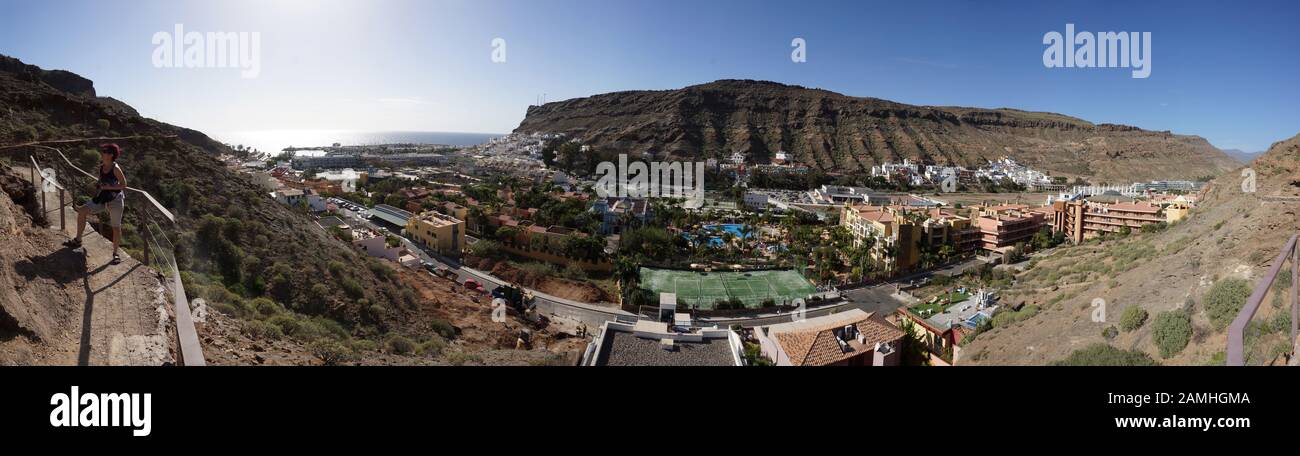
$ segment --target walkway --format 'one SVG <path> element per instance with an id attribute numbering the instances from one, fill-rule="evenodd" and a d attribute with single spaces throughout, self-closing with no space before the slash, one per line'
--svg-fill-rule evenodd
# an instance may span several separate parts
<path id="1" fill-rule="evenodd" d="M 84 293 L 84 301 L 78 305 L 80 320 L 78 334 L 70 336 L 63 350 L 67 354 L 51 361 L 58 364 L 97 365 L 158 365 L 174 363 L 172 348 L 174 336 L 170 328 L 169 303 L 163 283 L 154 271 L 122 252 L 123 262 L 112 266 L 112 242 L 87 227 L 83 239 L 83 249 L 74 250 L 62 248 L 34 261 L 48 260 L 47 265 L 58 267 L 76 265 L 85 269 L 69 275 L 76 278 L 65 285 L 79 288 L 83 293 L 70 292 L 75 295 Z M 58 193 L 45 193 L 46 213 L 52 230 L 59 230 Z M 75 234 L 76 214 L 71 207 L 63 207 L 66 224 L 65 234 L 69 239 Z M 30 179 L 29 169 L 14 168 L 22 177 Z"/>

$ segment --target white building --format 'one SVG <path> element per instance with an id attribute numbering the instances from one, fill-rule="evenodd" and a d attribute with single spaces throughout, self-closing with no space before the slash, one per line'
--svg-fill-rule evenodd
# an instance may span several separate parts
<path id="1" fill-rule="evenodd" d="M 744 196 L 744 206 L 751 208 L 749 209 L 760 210 L 767 208 L 769 198 L 768 194 L 760 192 L 751 192 L 746 193 Z"/>

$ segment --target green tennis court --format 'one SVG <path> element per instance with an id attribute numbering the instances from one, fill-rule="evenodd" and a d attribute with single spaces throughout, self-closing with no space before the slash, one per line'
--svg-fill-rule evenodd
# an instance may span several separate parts
<path id="1" fill-rule="evenodd" d="M 788 304 L 798 298 L 805 298 L 816 292 L 815 288 L 795 270 L 774 270 L 739 272 L 707 272 L 644 268 L 639 269 L 641 287 L 656 293 L 676 293 L 679 301 L 687 306 L 705 310 L 714 309 L 716 301 L 737 298 L 748 308 L 760 308 L 765 300 L 771 299 L 777 305 Z"/>

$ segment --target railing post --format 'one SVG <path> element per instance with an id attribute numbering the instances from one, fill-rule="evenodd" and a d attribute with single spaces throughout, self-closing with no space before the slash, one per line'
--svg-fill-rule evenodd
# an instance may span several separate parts
<path id="1" fill-rule="evenodd" d="M 46 199 L 46 196 L 44 192 L 45 180 L 45 176 L 41 173 L 41 183 L 38 185 L 36 185 L 36 190 L 40 195 L 42 211 L 44 215 L 48 219 L 48 211 Z"/>
<path id="2" fill-rule="evenodd" d="M 150 253 L 149 236 L 142 236 L 144 244 L 143 257 L 143 265 L 147 267 L 150 265 Z M 147 230 L 147 226 L 144 228 Z"/>
<path id="3" fill-rule="evenodd" d="M 1292 357 L 1296 356 L 1295 349 L 1299 322 L 1300 312 L 1300 241 L 1293 247 L 1291 267 L 1292 272 L 1291 289 L 1291 322 L 1290 341 L 1292 345 Z"/>
<path id="4" fill-rule="evenodd" d="M 65 212 L 63 208 L 64 205 L 65 191 L 62 187 L 59 190 L 59 206 L 58 204 L 60 219 L 60 231 L 66 231 L 66 217 Z"/>

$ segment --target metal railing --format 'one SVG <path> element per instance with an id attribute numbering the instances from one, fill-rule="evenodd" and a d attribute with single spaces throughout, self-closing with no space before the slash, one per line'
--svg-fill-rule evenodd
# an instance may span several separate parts
<path id="1" fill-rule="evenodd" d="M 1293 357 L 1295 353 L 1295 346 L 1299 321 L 1297 317 L 1300 312 L 1300 263 L 1300 248 L 1297 244 L 1300 239 L 1300 234 L 1294 234 L 1288 241 L 1274 260 L 1272 266 L 1253 291 L 1246 303 L 1229 327 L 1226 352 L 1226 364 L 1230 366 L 1242 366 L 1246 364 L 1245 349 L 1245 336 L 1250 323 L 1275 282 L 1284 265 L 1290 256 L 1291 271 L 1290 284 L 1290 327 L 1287 352 Z M 1280 293 L 1284 290 L 1278 289 L 1274 293 Z"/>
<path id="2" fill-rule="evenodd" d="M 174 247 L 165 234 L 165 230 L 156 221 L 155 213 L 161 216 L 167 226 L 176 227 L 176 216 L 164 207 L 149 193 L 141 189 L 126 187 L 126 191 L 142 196 L 150 204 L 128 206 L 128 211 L 136 214 L 143 225 L 139 231 L 144 244 L 142 263 L 146 266 L 154 267 L 165 279 L 172 293 L 180 364 L 191 366 L 202 366 L 206 364 L 178 267 L 175 262 Z M 80 175 L 94 182 L 99 181 L 95 176 L 78 167 L 59 149 L 39 144 L 26 144 L 19 146 L 36 149 L 28 156 L 32 166 L 31 181 L 41 195 L 41 209 L 48 217 L 49 211 L 44 193 L 57 190 L 58 196 L 59 228 L 66 231 L 67 225 L 64 207 L 75 205 L 75 198 L 69 198 L 67 187 L 57 179 L 59 175 L 72 176 Z M 66 171 L 50 173 L 45 172 L 56 168 L 41 168 L 41 162 Z"/>

